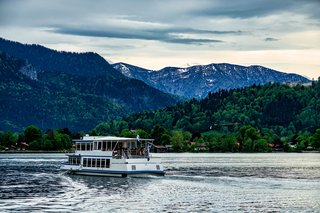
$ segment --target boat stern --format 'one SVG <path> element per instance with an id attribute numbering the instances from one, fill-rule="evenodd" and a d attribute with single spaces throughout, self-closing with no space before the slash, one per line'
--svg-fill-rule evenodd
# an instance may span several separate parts
<path id="1" fill-rule="evenodd" d="M 76 165 L 74 164 L 62 163 L 60 169 L 66 171 L 78 171 L 81 167 L 81 165 L 80 164 Z"/>

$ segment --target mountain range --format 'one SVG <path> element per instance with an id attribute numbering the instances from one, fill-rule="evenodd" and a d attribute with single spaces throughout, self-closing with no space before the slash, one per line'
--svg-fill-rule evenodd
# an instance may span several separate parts
<path id="1" fill-rule="evenodd" d="M 177 98 L 154 88 L 141 81 L 126 77 L 114 69 L 109 63 L 96 53 L 72 53 L 52 50 L 39 45 L 29 45 L 0 39 L 0 130 L 15 130 L 20 131 L 32 123 L 44 130 L 56 128 L 67 127 L 74 131 L 87 131 L 91 129 L 98 123 L 122 117 L 131 113 L 160 108 L 171 105 L 177 102 Z"/>
<path id="2" fill-rule="evenodd" d="M 20 131 L 30 124 L 35 124 L 43 130 L 67 127 L 72 131 L 87 131 L 94 128 L 98 123 L 108 121 L 146 110 L 158 109 L 173 105 L 182 99 L 177 96 L 185 98 L 202 98 L 217 90 L 242 87 L 254 84 L 263 84 L 267 82 L 308 82 L 309 80 L 299 75 L 283 73 L 259 66 L 246 67 L 228 64 L 212 64 L 204 66 L 196 66 L 185 68 L 167 67 L 158 71 L 153 71 L 123 63 L 119 63 L 111 65 L 101 56 L 92 52 L 80 53 L 57 51 L 38 45 L 23 44 L 0 38 L 0 130 L 9 130 Z"/>
<path id="3" fill-rule="evenodd" d="M 298 82 L 305 83 L 310 82 L 310 80 L 297 74 L 289 74 L 270 69 L 262 66 L 242 66 L 224 63 L 218 64 L 201 65 L 184 68 L 174 67 L 166 67 L 160 70 L 155 71 L 142 68 L 132 65 L 124 63 L 117 63 L 112 65 L 117 70 L 128 77 L 141 80 L 149 85 L 158 89 L 164 92 L 188 98 L 203 98 L 207 96 L 209 92 L 215 92 L 222 89 L 226 90 L 245 87 L 255 84 L 264 84 L 268 82 L 276 82 L 280 83 L 293 82 Z"/>

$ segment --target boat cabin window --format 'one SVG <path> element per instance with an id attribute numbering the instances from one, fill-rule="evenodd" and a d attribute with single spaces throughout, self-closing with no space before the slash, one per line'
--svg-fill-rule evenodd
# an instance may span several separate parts
<path id="1" fill-rule="evenodd" d="M 97 141 L 89 144 L 91 144 L 91 145 L 90 149 L 88 147 L 87 150 L 94 150 L 110 151 L 114 150 L 117 144 L 117 141 Z M 83 150 L 82 148 L 81 146 L 81 150 Z"/>
<path id="2" fill-rule="evenodd" d="M 87 165 L 87 161 L 88 159 L 87 158 L 83 158 L 83 167 L 87 167 L 88 163 Z"/>
<path id="3" fill-rule="evenodd" d="M 93 150 L 97 150 L 97 142 L 94 142 L 94 145 Z"/>
<path id="4" fill-rule="evenodd" d="M 77 156 L 69 156 L 68 161 L 69 164 L 75 165 L 80 164 L 81 158 Z"/>
<path id="5" fill-rule="evenodd" d="M 91 151 L 92 149 L 92 143 L 77 143 L 77 147 L 76 147 L 78 151 Z"/>
<path id="6" fill-rule="evenodd" d="M 107 144 L 107 150 L 110 150 L 108 151 L 112 150 L 112 142 L 108 141 Z"/>
<path id="7" fill-rule="evenodd" d="M 83 167 L 88 167 L 105 168 L 110 168 L 110 159 L 100 158 L 83 158 Z"/>
<path id="8" fill-rule="evenodd" d="M 106 147 L 107 143 L 108 142 L 104 141 L 102 143 L 102 151 L 106 151 L 107 145 Z"/>
<path id="9" fill-rule="evenodd" d="M 101 159 L 101 168 L 105 168 L 106 164 L 106 159 Z"/>
<path id="10" fill-rule="evenodd" d="M 92 167 L 96 167 L 96 159 L 93 158 L 92 161 Z"/>

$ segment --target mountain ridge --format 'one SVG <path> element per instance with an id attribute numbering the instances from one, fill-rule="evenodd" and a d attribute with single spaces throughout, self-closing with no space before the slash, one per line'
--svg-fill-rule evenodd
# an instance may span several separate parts
<path id="1" fill-rule="evenodd" d="M 271 69 L 258 65 L 244 66 L 226 63 L 213 63 L 205 65 L 196 65 L 185 68 L 175 67 L 166 67 L 159 70 L 150 70 L 136 66 L 121 62 L 111 65 L 117 70 L 128 77 L 139 79 L 160 90 L 165 92 L 189 98 L 205 98 L 209 92 L 215 92 L 221 89 L 230 89 L 239 88 L 256 84 L 264 84 L 268 82 L 276 82 L 280 83 L 291 82 L 300 82 L 305 83 L 310 82 L 310 80 L 297 74 L 289 73 L 285 73 Z"/>
<path id="2" fill-rule="evenodd" d="M 4 52 L 7 54 L 23 60 L 26 60 L 37 68 L 43 70 L 54 72 L 66 72 L 72 74 L 82 75 L 86 76 L 99 75 L 106 75 L 112 77 L 122 77 L 112 67 L 105 59 L 98 54 L 93 52 L 84 52 L 80 53 L 63 51 L 59 51 L 45 47 L 41 45 L 35 44 L 25 44 L 0 38 L 0 51 Z"/>

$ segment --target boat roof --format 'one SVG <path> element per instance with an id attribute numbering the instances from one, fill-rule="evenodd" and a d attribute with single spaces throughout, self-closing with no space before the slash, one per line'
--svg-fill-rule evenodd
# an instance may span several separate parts
<path id="1" fill-rule="evenodd" d="M 75 140 L 72 141 L 77 142 L 86 142 L 103 141 L 119 141 L 134 142 L 139 140 L 140 141 L 154 141 L 154 139 L 146 139 L 128 138 L 124 137 L 106 136 L 85 136 L 81 139 Z"/>

